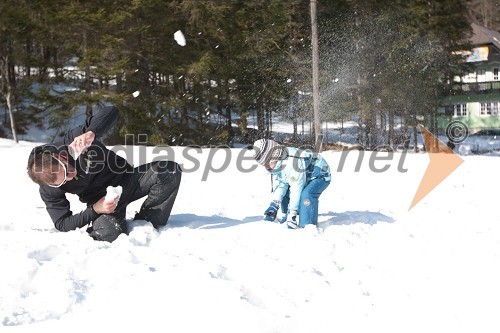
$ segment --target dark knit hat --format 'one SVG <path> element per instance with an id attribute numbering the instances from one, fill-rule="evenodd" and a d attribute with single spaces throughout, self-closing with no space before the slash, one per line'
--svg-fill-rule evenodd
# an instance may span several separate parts
<path id="1" fill-rule="evenodd" d="M 255 142 L 253 146 L 255 153 L 253 157 L 258 163 L 264 166 L 268 164 L 273 161 L 277 161 L 284 158 L 285 147 L 270 139 L 260 139 Z"/>

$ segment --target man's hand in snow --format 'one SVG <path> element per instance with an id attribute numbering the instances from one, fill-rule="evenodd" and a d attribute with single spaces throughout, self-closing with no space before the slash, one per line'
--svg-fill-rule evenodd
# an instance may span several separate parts
<path id="1" fill-rule="evenodd" d="M 102 197 L 100 200 L 93 205 L 93 209 L 96 213 L 101 214 L 110 214 L 114 212 L 117 206 L 118 202 L 118 198 L 111 200 L 106 200 L 105 201 L 106 197 Z"/>

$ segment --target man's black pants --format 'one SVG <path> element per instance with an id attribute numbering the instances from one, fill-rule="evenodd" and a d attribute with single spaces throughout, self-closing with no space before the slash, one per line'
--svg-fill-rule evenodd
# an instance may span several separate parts
<path id="1" fill-rule="evenodd" d="M 143 203 L 139 212 L 135 215 L 134 219 L 146 220 L 152 223 L 155 228 L 166 225 L 179 189 L 182 172 L 180 167 L 177 163 L 170 161 L 154 161 L 134 168 L 133 172 L 126 176 L 121 184 L 123 191 L 116 209 L 112 214 L 105 214 L 101 215 L 92 223 L 92 227 L 88 230 L 91 237 L 97 240 L 112 242 L 122 233 L 127 233 L 127 228 L 125 220 L 126 208 L 128 204 L 145 196 L 148 196 Z"/>

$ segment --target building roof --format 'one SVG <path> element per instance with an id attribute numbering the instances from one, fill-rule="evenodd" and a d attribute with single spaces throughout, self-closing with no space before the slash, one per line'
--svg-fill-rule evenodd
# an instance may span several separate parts
<path id="1" fill-rule="evenodd" d="M 471 38 L 470 37 L 470 41 L 473 45 L 477 45 L 494 44 L 500 50 L 500 33 L 496 31 L 487 28 L 474 23 L 471 24 L 473 30 L 473 34 Z"/>

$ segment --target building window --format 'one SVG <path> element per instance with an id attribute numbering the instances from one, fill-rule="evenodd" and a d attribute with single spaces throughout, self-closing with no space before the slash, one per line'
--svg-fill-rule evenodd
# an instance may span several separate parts
<path id="1" fill-rule="evenodd" d="M 445 115 L 446 117 L 450 117 L 454 116 L 454 106 L 452 105 L 445 105 L 444 108 Z"/>
<path id="2" fill-rule="evenodd" d="M 468 116 L 467 115 L 467 104 L 456 104 L 454 105 L 453 106 L 453 116 L 458 117 Z"/>
<path id="3" fill-rule="evenodd" d="M 468 113 L 467 108 L 467 104 L 462 104 L 444 105 L 445 114 L 446 116 L 450 117 L 462 117 L 467 116 Z"/>
<path id="4" fill-rule="evenodd" d="M 477 82 L 485 82 L 486 80 L 486 71 L 483 69 L 478 69 L 477 72 Z"/>
<path id="5" fill-rule="evenodd" d="M 491 114 L 495 116 L 498 116 L 499 114 L 499 102 L 494 102 L 490 103 L 491 105 Z"/>
<path id="6" fill-rule="evenodd" d="M 484 103 L 481 103 L 480 114 L 482 116 L 500 116 L 500 102 L 488 102 Z"/>
<path id="7" fill-rule="evenodd" d="M 493 68 L 493 80 L 498 81 L 499 79 L 499 68 Z"/>
<path id="8" fill-rule="evenodd" d="M 490 103 L 481 103 L 480 114 L 482 116 L 491 115 L 491 107 Z"/>

